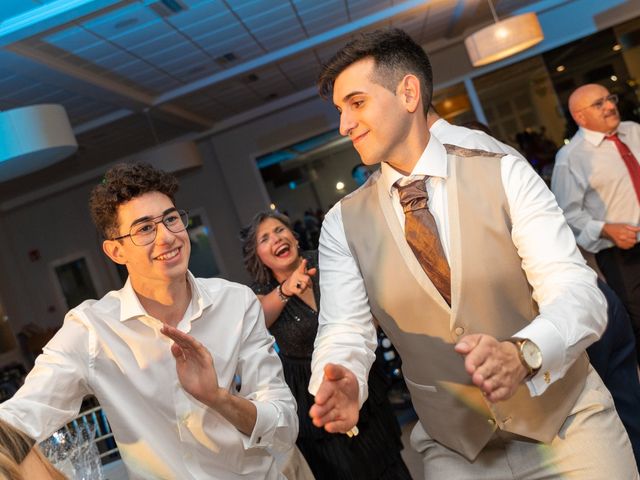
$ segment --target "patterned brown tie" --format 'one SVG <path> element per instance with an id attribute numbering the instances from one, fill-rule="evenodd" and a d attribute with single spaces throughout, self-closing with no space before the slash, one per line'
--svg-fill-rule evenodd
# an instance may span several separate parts
<path id="1" fill-rule="evenodd" d="M 401 186 L 397 181 L 395 185 L 398 190 L 401 205 L 405 214 L 405 236 L 408 243 L 425 272 L 447 303 L 451 306 L 451 290 L 450 269 L 439 236 L 435 220 L 428 208 L 428 195 L 426 191 L 425 176 Z"/>

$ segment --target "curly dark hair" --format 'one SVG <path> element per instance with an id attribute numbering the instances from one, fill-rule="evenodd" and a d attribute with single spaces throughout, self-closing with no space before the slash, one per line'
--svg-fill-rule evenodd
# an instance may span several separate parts
<path id="1" fill-rule="evenodd" d="M 118 236 L 118 207 L 122 204 L 149 192 L 159 192 L 166 195 L 175 203 L 175 194 L 179 188 L 177 179 L 174 175 L 155 168 L 146 163 L 134 163 L 130 164 L 120 163 L 108 170 L 100 184 L 94 187 L 90 195 L 89 206 L 93 221 L 103 238 L 108 239 Z"/>
<path id="2" fill-rule="evenodd" d="M 355 62 L 368 58 L 374 58 L 375 66 L 372 81 L 395 93 L 399 83 L 406 74 L 413 74 L 420 80 L 421 92 L 424 114 L 426 118 L 433 91 L 433 77 L 431 65 L 427 53 L 408 34 L 401 30 L 397 29 L 383 29 L 360 34 L 350 41 L 331 58 L 323 67 L 317 82 L 319 93 L 325 100 L 333 89 L 336 78 L 347 68 Z"/>
<path id="3" fill-rule="evenodd" d="M 274 277 L 270 269 L 263 264 L 257 253 L 257 231 L 262 222 L 270 218 L 278 220 L 298 238 L 293 229 L 289 218 L 281 213 L 274 211 L 264 211 L 256 214 L 248 225 L 242 228 L 240 232 L 240 239 L 242 242 L 242 247 L 243 259 L 245 267 L 248 272 L 257 283 L 264 284 L 272 283 Z"/>

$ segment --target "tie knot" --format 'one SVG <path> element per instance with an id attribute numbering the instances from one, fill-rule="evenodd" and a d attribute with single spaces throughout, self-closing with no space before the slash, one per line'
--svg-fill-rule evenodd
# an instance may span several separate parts
<path id="1" fill-rule="evenodd" d="M 619 137 L 618 137 L 617 133 L 616 133 L 609 135 L 605 135 L 605 139 L 611 141 L 617 142 L 619 141 Z"/>
<path id="2" fill-rule="evenodd" d="M 399 199 L 405 213 L 409 211 L 415 211 L 415 210 L 427 208 L 428 196 L 425 183 L 425 176 L 411 181 L 405 185 L 401 185 L 396 181 L 396 186 L 399 195 Z"/>

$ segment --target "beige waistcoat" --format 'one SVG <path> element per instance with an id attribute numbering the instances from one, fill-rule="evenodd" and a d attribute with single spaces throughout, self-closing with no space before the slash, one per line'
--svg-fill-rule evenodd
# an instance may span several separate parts
<path id="1" fill-rule="evenodd" d="M 446 183 L 450 229 L 450 251 L 452 307 L 447 304 L 426 275 L 405 240 L 403 230 L 394 211 L 390 196 L 377 173 L 360 189 L 341 201 L 342 218 L 349 248 L 362 273 L 372 312 L 403 358 L 403 371 L 415 409 L 424 428 L 433 439 L 473 460 L 486 444 L 497 428 L 543 442 L 551 442 L 583 388 L 588 366 L 586 353 L 578 359 L 563 378 L 553 383 L 541 396 L 531 398 L 527 386 L 521 385 L 509 401 L 490 404 L 472 383 L 464 368 L 462 357 L 453 351 L 455 343 L 465 334 L 484 333 L 502 340 L 512 336 L 535 318 L 539 312 L 511 236 L 511 220 L 500 172 L 500 155 L 445 145 L 448 154 L 449 176 Z"/>

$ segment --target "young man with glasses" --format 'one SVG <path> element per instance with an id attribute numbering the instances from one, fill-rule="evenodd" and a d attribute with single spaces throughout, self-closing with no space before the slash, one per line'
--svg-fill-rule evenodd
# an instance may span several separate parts
<path id="1" fill-rule="evenodd" d="M 619 295 L 629 313 L 636 340 L 636 345 L 640 345 L 640 246 L 638 242 L 640 229 L 640 125 L 629 121 L 621 122 L 616 105 L 619 99 L 600 84 L 587 84 L 576 89 L 569 98 L 569 111 L 580 128 L 571 141 L 558 152 L 551 185 L 553 190 L 579 245 L 585 250 L 594 254 L 598 265 L 610 287 Z M 636 353 L 640 364 L 640 352 Z"/>
<path id="2" fill-rule="evenodd" d="M 104 237 L 103 250 L 111 260 L 126 267 L 130 276 L 122 290 L 110 292 L 101 299 L 86 301 L 68 313 L 63 326 L 46 347 L 20 391 L 0 407 L 0 417 L 34 438 L 42 440 L 77 415 L 84 395 L 94 394 L 107 414 L 130 479 L 282 479 L 271 452 L 288 451 L 298 435 L 295 401 L 283 378 L 281 364 L 266 329 L 260 304 L 249 288 L 220 279 L 197 279 L 187 270 L 190 252 L 187 211 L 177 209 L 173 198 L 178 186 L 176 178 L 145 164 L 121 164 L 108 171 L 102 183 L 93 189 L 90 202 L 92 217 Z"/>

